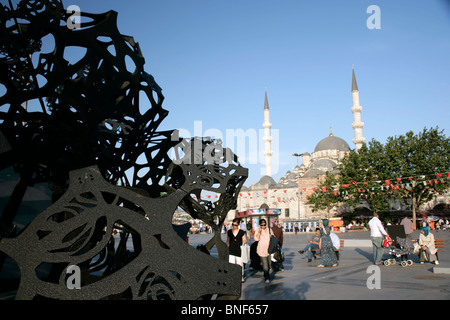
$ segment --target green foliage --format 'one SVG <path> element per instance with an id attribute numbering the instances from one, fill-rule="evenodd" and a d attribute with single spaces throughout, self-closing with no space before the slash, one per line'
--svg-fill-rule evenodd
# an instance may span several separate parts
<path id="1" fill-rule="evenodd" d="M 386 170 L 386 166 L 383 161 L 385 157 L 385 152 L 382 144 L 372 138 L 368 147 L 365 143 L 357 153 L 354 149 L 343 159 L 339 169 L 341 173 L 338 180 L 340 185 L 339 191 L 345 194 L 344 200 L 347 205 L 356 208 L 362 206 L 369 206 L 370 210 L 382 211 L 387 210 L 389 206 L 389 200 L 392 194 L 385 192 L 379 192 L 380 182 L 384 180 L 389 176 Z"/>
<path id="2" fill-rule="evenodd" d="M 372 210 L 380 212 L 389 210 L 390 201 L 397 199 L 402 199 L 406 205 L 410 206 L 414 212 L 418 206 L 429 201 L 438 194 L 442 194 L 450 189 L 449 179 L 444 176 L 443 183 L 435 184 L 436 173 L 445 173 L 450 172 L 450 139 L 445 136 L 444 132 L 437 128 L 425 129 L 417 135 L 410 131 L 403 135 L 388 138 L 385 146 L 373 138 L 368 145 L 364 144 L 358 151 L 352 150 L 342 159 L 339 168 L 340 174 L 328 173 L 313 194 L 308 199 L 308 203 L 313 204 L 313 211 L 326 209 L 328 211 L 335 206 L 344 205 L 349 208 L 355 208 L 367 206 Z M 391 180 L 397 185 L 396 178 L 402 178 L 401 183 L 408 187 L 398 188 L 389 188 L 384 181 Z M 428 183 L 427 179 L 432 179 L 433 184 Z M 326 187 L 327 192 L 323 192 L 322 187 Z"/>
<path id="3" fill-rule="evenodd" d="M 450 171 L 450 138 L 446 137 L 444 133 L 437 128 L 425 129 L 416 135 L 411 131 L 399 137 L 389 138 L 385 146 L 386 153 L 389 160 L 386 165 L 388 170 L 394 175 L 406 177 L 413 177 L 411 186 L 407 188 L 397 190 L 396 196 L 405 200 L 412 199 L 411 205 L 417 207 L 431 200 L 435 196 L 443 193 L 449 190 L 448 178 L 445 183 L 434 184 L 436 177 L 430 176 L 437 173 L 446 173 Z M 428 183 L 431 178 L 432 184 Z"/>
<path id="4" fill-rule="evenodd" d="M 336 175 L 326 171 L 325 180 L 321 182 L 313 195 L 308 199 L 308 203 L 314 204 L 312 210 L 314 211 L 325 210 L 329 213 L 334 206 L 338 204 L 335 194 L 335 193 L 331 191 L 335 188 L 332 188 L 337 185 L 337 179 Z"/>

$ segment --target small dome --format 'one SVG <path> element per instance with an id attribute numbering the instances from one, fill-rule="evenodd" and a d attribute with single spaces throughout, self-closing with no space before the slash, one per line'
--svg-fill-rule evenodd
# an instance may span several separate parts
<path id="1" fill-rule="evenodd" d="M 301 177 L 304 178 L 311 178 L 320 176 L 325 174 L 325 172 L 320 170 L 311 168 L 312 169 L 307 170 L 305 174 Z"/>
<path id="2" fill-rule="evenodd" d="M 269 185 L 276 184 L 275 180 L 271 177 L 267 175 L 266 175 L 262 177 L 257 184 L 267 184 Z"/>
<path id="3" fill-rule="evenodd" d="M 274 185 L 276 185 L 276 181 L 271 177 L 267 175 L 265 175 L 255 184 L 251 187 L 252 190 L 265 189 L 267 189 Z"/>
<path id="4" fill-rule="evenodd" d="M 331 134 L 327 137 L 321 140 L 316 146 L 314 152 L 325 150 L 333 150 L 346 151 L 350 151 L 350 148 L 346 141 L 338 137 L 336 137 Z"/>
<path id="5" fill-rule="evenodd" d="M 285 177 L 287 178 L 285 179 L 289 180 L 293 180 L 297 179 L 298 175 L 294 174 L 295 173 L 291 173 Z"/>
<path id="6" fill-rule="evenodd" d="M 294 188 L 298 187 L 298 184 L 297 183 L 293 181 L 290 181 L 285 184 L 284 185 L 285 188 Z"/>
<path id="7" fill-rule="evenodd" d="M 310 168 L 317 169 L 325 169 L 326 171 L 330 171 L 334 169 L 337 165 L 336 163 L 331 160 L 327 159 L 320 159 L 315 161 L 314 161 L 310 167 Z"/>

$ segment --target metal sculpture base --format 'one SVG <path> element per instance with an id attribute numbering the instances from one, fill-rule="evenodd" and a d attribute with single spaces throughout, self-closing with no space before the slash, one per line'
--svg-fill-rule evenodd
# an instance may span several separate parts
<path id="1" fill-rule="evenodd" d="M 181 239 L 173 229 L 171 218 L 178 204 L 186 194 L 182 189 L 161 198 L 151 198 L 128 189 L 111 185 L 105 181 L 96 166 L 70 172 L 70 189 L 54 204 L 42 213 L 16 238 L 3 238 L 0 242 L 0 249 L 16 261 L 20 268 L 21 280 L 16 299 L 33 299 L 42 297 L 56 299 L 103 299 L 108 298 L 141 299 L 200 299 L 213 294 L 239 296 L 241 287 L 241 268 L 212 257 L 195 249 Z M 70 289 L 69 275 L 67 269 L 72 266 L 80 267 L 81 273 L 81 289 Z M 134 249 L 131 253 L 124 249 L 126 242 L 131 236 Z M 119 238 L 113 236 L 113 230 L 118 230 L 120 234 Z M 48 274 L 41 274 L 44 269 L 50 270 Z"/>

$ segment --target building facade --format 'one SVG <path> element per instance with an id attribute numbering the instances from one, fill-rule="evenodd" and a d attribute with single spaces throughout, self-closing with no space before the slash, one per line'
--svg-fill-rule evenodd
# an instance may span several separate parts
<path id="1" fill-rule="evenodd" d="M 294 154 L 302 158 L 301 164 L 288 171 L 277 183 L 272 177 L 271 162 L 272 152 L 270 148 L 271 137 L 270 132 L 271 125 L 270 120 L 270 111 L 266 90 L 264 104 L 264 119 L 263 126 L 265 134 L 263 140 L 265 144 L 265 162 L 266 166 L 265 175 L 256 183 L 248 187 L 243 187 L 238 198 L 237 209 L 232 217 L 236 216 L 251 219 L 251 213 L 258 212 L 258 217 L 264 216 L 264 212 L 278 212 L 278 221 L 289 226 L 288 230 L 297 223 L 300 229 L 302 225 L 315 225 L 319 218 L 328 217 L 329 213 L 324 211 L 313 212 L 311 207 L 307 202 L 307 196 L 312 194 L 328 171 L 335 173 L 344 155 L 350 151 L 350 147 L 346 141 L 334 135 L 331 128 L 328 136 L 318 142 L 312 153 L 306 152 L 300 155 Z M 354 70 L 352 67 L 352 96 L 353 104 L 350 110 L 353 114 L 354 120 L 352 127 L 355 133 L 354 143 L 357 150 L 366 141 L 362 135 L 363 123 L 361 119 L 362 108 L 359 104 L 359 93 Z M 269 219 L 273 216 L 266 215 Z"/>

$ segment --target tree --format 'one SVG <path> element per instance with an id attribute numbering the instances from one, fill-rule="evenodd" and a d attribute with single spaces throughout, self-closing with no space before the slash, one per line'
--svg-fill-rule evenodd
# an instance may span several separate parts
<path id="1" fill-rule="evenodd" d="M 339 201 L 337 198 L 337 194 L 333 191 L 337 184 L 337 176 L 327 171 L 324 179 L 319 185 L 316 190 L 312 195 L 308 197 L 308 203 L 313 205 L 312 210 L 314 212 L 321 210 L 326 210 L 329 216 L 330 212 L 334 207 L 338 205 Z"/>
<path id="2" fill-rule="evenodd" d="M 379 184 L 388 175 L 385 171 L 385 166 L 381 160 L 384 154 L 383 145 L 374 139 L 369 142 L 369 148 L 365 143 L 358 151 L 354 150 L 350 151 L 342 160 L 338 168 L 339 174 L 332 174 L 327 172 L 325 180 L 320 184 L 318 190 L 309 199 L 309 203 L 314 204 L 313 211 L 325 209 L 342 204 L 351 208 L 355 208 L 368 206 L 370 210 L 381 211 L 387 210 L 389 205 L 390 193 L 378 192 Z M 323 186 L 329 191 L 328 194 L 323 193 Z"/>
<path id="3" fill-rule="evenodd" d="M 444 132 L 437 128 L 425 129 L 417 135 L 411 131 L 399 136 L 389 137 L 384 145 L 372 138 L 368 145 L 364 144 L 358 151 L 352 150 L 343 158 L 338 168 L 340 173 L 332 175 L 328 173 L 325 179 L 319 186 L 318 190 L 307 201 L 315 206 L 313 210 L 325 209 L 340 204 L 354 208 L 366 206 L 377 212 L 387 211 L 393 200 L 399 199 L 412 210 L 414 226 L 416 225 L 416 214 L 417 208 L 439 194 L 444 193 L 450 189 L 448 176 L 450 169 L 450 139 L 445 136 Z M 329 193 L 322 192 L 324 186 Z"/>
<path id="4" fill-rule="evenodd" d="M 350 151 L 343 159 L 339 167 L 339 191 L 341 195 L 344 195 L 343 200 L 347 205 L 355 208 L 364 206 L 368 206 L 371 210 L 379 212 L 387 210 L 389 206 L 389 201 L 392 197 L 391 193 L 385 192 L 380 192 L 380 183 L 389 176 L 383 160 L 385 152 L 382 144 L 374 139 L 372 139 L 367 147 L 365 143 L 358 151 L 354 150 Z"/>
<path id="5" fill-rule="evenodd" d="M 413 217 L 413 225 L 416 226 L 416 212 L 419 206 L 431 200 L 436 196 L 449 190 L 450 186 L 448 179 L 440 181 L 441 175 L 450 171 L 450 138 L 446 137 L 443 130 L 439 131 L 438 127 L 429 129 L 424 128 L 423 131 L 416 135 L 411 131 L 397 137 L 389 137 L 385 146 L 386 162 L 386 170 L 396 177 L 406 178 L 407 186 L 403 188 L 396 189 L 396 196 L 404 200 L 403 202 L 412 209 Z"/>

